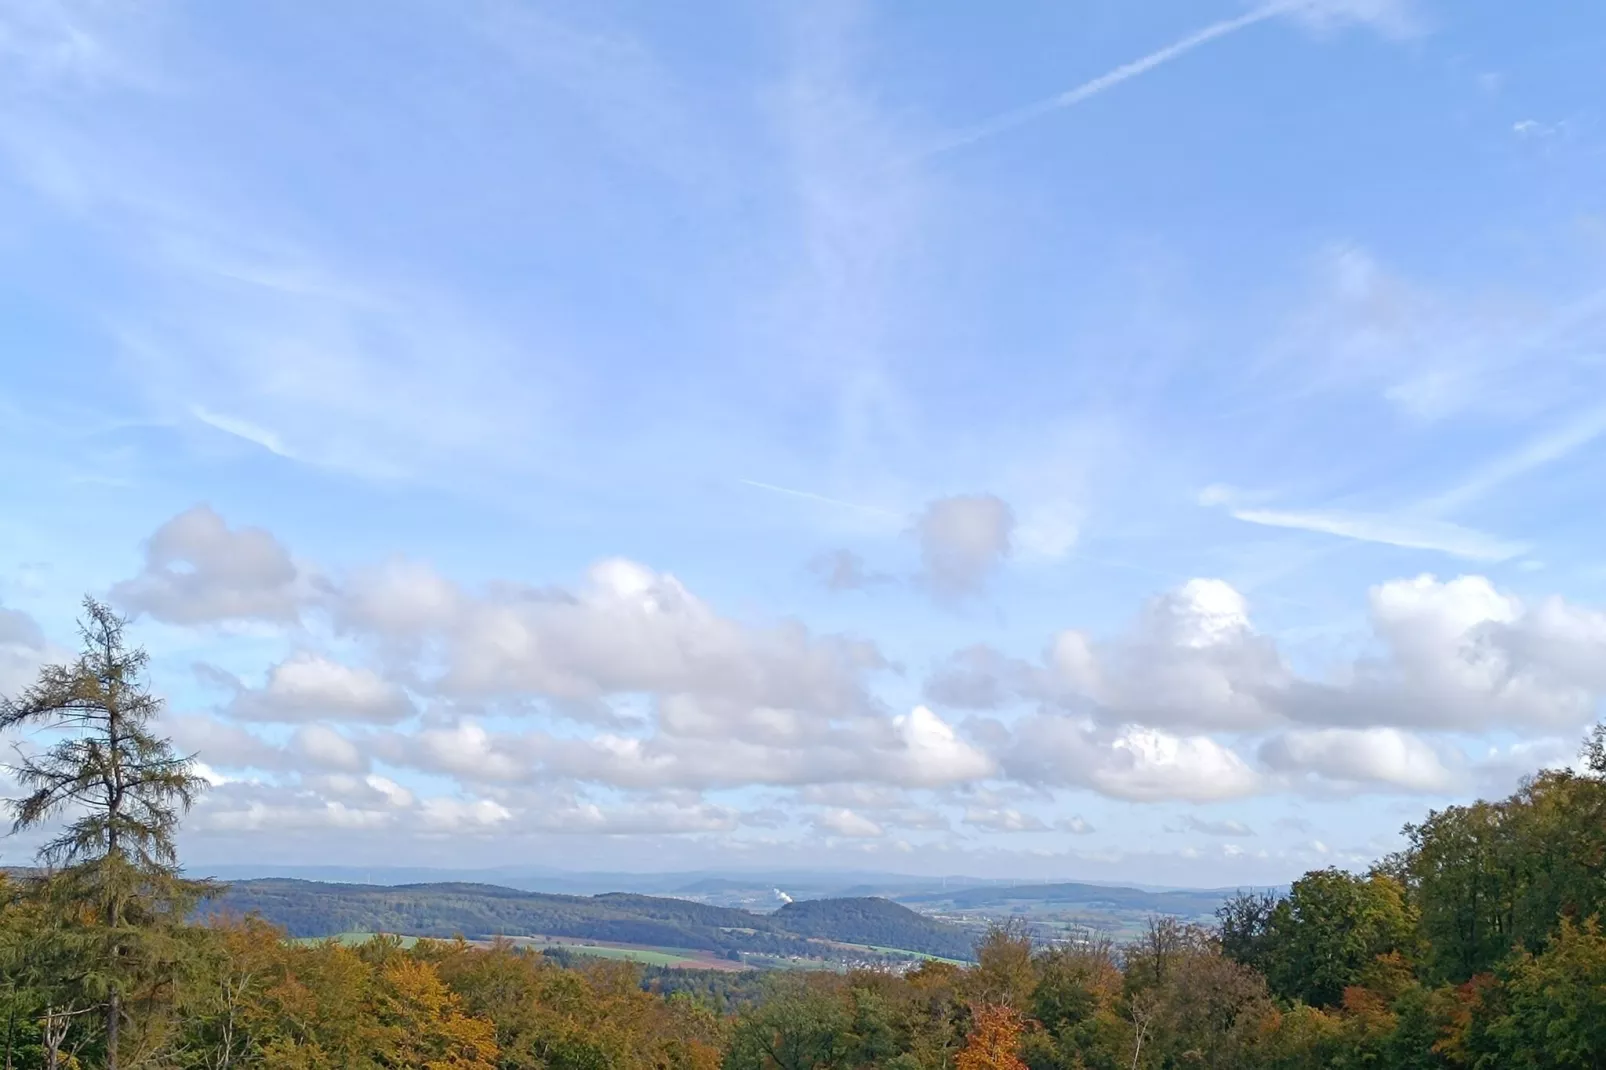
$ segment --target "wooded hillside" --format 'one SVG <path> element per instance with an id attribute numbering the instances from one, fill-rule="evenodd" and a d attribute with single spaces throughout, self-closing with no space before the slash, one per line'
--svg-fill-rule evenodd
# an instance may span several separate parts
<path id="1" fill-rule="evenodd" d="M 331 884 L 295 880 L 269 879 L 237 882 L 204 909 L 210 913 L 259 916 L 295 937 L 329 936 L 345 932 L 386 932 L 447 938 L 546 935 L 701 950 L 818 957 L 822 950 L 813 939 L 863 944 L 957 958 L 969 958 L 974 938 L 959 927 L 929 918 L 884 899 L 817 900 L 789 905 L 771 916 L 676 899 L 616 893 L 587 897 L 531 893 L 489 885 L 455 883 L 390 886 Z"/>

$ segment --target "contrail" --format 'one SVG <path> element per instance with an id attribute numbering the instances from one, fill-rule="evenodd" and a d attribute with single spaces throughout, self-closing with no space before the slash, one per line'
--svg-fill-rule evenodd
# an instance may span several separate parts
<path id="1" fill-rule="evenodd" d="M 919 157 L 928 158 L 956 150 L 1022 125 L 1038 117 L 1076 105 L 1113 87 L 1191 52 L 1203 45 L 1304 5 L 1300 0 L 1267 4 L 1238 17 L 1213 23 L 1171 44 L 1057 95 L 1001 114 L 974 126 L 958 131 L 926 148 Z"/>
<path id="2" fill-rule="evenodd" d="M 748 479 L 739 479 L 740 483 L 755 488 L 876 515 L 898 518 L 902 515 L 893 511 L 834 498 L 808 491 L 790 488 Z"/>

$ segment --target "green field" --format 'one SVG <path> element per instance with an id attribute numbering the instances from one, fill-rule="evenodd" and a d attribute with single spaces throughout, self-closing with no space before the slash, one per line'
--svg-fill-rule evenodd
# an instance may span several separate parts
<path id="1" fill-rule="evenodd" d="M 876 953 L 907 956 L 927 960 L 941 962 L 963 967 L 967 967 L 973 964 L 963 960 L 912 951 L 905 949 L 872 945 L 858 945 Z"/>
<path id="2" fill-rule="evenodd" d="M 514 942 L 540 950 L 546 948 L 562 948 L 574 954 L 601 958 L 639 962 L 646 965 L 675 967 L 682 966 L 708 966 L 708 956 L 692 950 L 661 947 L 628 947 L 597 944 L 576 940 L 556 938 L 549 940 L 534 938 L 520 938 Z"/>

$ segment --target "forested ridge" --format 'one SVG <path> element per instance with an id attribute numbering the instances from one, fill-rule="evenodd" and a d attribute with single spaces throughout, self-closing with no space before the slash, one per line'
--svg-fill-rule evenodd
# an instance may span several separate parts
<path id="1" fill-rule="evenodd" d="M 538 934 L 700 950 L 792 956 L 819 956 L 818 939 L 872 945 L 946 957 L 967 958 L 974 939 L 959 927 L 926 917 L 886 899 L 831 899 L 792 904 L 769 916 L 671 898 L 615 893 L 589 897 L 527 892 L 490 885 L 453 883 L 388 886 L 334 884 L 283 879 L 236 882 L 202 910 L 238 915 L 256 914 L 298 937 L 328 936 L 346 932 L 391 932 L 425 936 L 481 938 Z"/>
<path id="2" fill-rule="evenodd" d="M 36 686 L 0 704 L 0 728 L 37 736 L 12 771 L 25 794 L 9 803 L 17 829 L 49 828 L 37 873 L 0 878 L 0 1020 L 5 1068 L 82 1068 L 358 1070 L 1148 1070 L 1350 1070 L 1355 1069 L 1604 1070 L 1606 1062 L 1606 728 L 1586 742 L 1583 772 L 1540 771 L 1509 798 L 1438 810 L 1406 828 L 1406 846 L 1362 874 L 1330 869 L 1307 873 L 1283 895 L 1239 894 L 1224 904 L 1213 927 L 1154 917 L 1141 938 L 1119 947 L 1095 934 L 1038 948 L 1022 928 L 996 927 L 978 944 L 973 967 L 932 960 L 910 970 L 677 976 L 614 962 L 566 968 L 526 948 L 451 940 L 298 943 L 262 919 L 196 912 L 222 889 L 183 878 L 172 836 L 203 784 L 152 728 L 159 704 L 143 687 L 144 655 L 123 645 L 123 620 L 90 601 L 79 660 L 45 670 Z M 798 903 L 791 923 L 803 926 L 818 908 Z M 860 903 L 866 925 L 882 907 Z M 681 911 L 656 899 L 641 910 Z"/>

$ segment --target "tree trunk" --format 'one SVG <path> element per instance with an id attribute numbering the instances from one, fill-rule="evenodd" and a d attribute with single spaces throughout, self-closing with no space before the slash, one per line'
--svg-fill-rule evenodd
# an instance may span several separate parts
<path id="1" fill-rule="evenodd" d="M 59 1020 L 53 1008 L 47 1008 L 44 1023 L 43 1038 L 47 1054 L 47 1070 L 60 1070 L 60 1048 L 65 1036 L 67 1018 L 63 1015 Z"/>
<path id="2" fill-rule="evenodd" d="M 107 1005 L 106 1038 L 106 1070 L 118 1070 L 118 1049 L 121 1009 L 120 999 L 115 990 L 109 997 Z"/>

